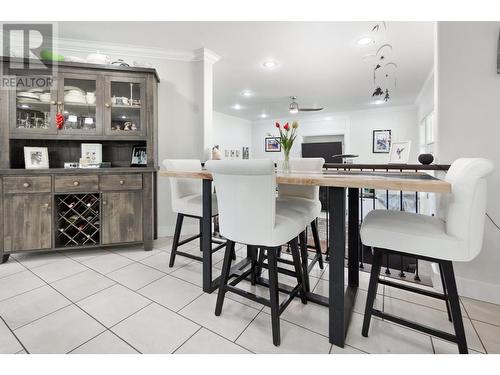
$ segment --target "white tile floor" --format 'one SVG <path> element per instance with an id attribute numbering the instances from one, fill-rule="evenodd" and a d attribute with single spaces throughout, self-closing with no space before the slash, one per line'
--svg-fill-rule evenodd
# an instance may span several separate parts
<path id="1" fill-rule="evenodd" d="M 216 294 L 206 295 L 201 288 L 201 264 L 179 256 L 173 269 L 168 267 L 171 238 L 157 240 L 153 251 L 145 252 L 140 248 L 125 248 L 102 250 L 74 251 L 46 254 L 13 255 L 7 264 L 0 265 L 0 353 L 270 353 L 325 353 L 338 354 L 361 353 L 457 353 L 456 345 L 379 319 L 373 319 L 368 339 L 361 336 L 361 329 L 368 277 L 361 272 L 360 289 L 344 349 L 330 345 L 328 341 L 328 308 L 312 304 L 302 305 L 299 300 L 293 301 L 281 317 L 281 347 L 272 346 L 269 309 L 228 292 L 222 315 L 215 318 L 214 311 Z M 500 353 L 500 306 L 474 300 L 462 298 L 464 323 L 471 353 Z M 444 304 L 428 298 L 381 286 L 376 301 L 379 308 L 449 331 L 451 326 L 447 319 Z M 317 269 L 312 273 L 311 286 L 315 292 L 328 295 L 327 272 Z M 265 288 L 248 285 L 243 286 L 260 294 L 268 292 Z M 183 248 L 196 254 L 198 247 L 193 243 Z M 221 262 L 214 264 L 214 272 L 220 272 Z M 244 256 L 245 249 L 239 247 L 238 256 Z M 281 281 L 288 282 L 284 276 Z"/>

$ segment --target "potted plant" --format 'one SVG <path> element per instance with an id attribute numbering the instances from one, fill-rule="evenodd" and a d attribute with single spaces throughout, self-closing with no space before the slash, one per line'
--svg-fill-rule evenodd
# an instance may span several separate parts
<path id="1" fill-rule="evenodd" d="M 279 131 L 279 137 L 276 137 L 277 142 L 281 145 L 282 150 L 284 153 L 284 159 L 282 167 L 282 172 L 286 174 L 290 173 L 289 155 L 297 134 L 298 125 L 297 121 L 293 121 L 290 127 L 288 121 L 283 127 L 277 122 L 274 124 Z"/>

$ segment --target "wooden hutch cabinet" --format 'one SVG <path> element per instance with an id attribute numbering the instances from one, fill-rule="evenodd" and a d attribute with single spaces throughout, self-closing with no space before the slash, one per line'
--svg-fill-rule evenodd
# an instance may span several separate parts
<path id="1" fill-rule="evenodd" d="M 52 88 L 30 90 L 24 89 L 0 90 L 0 261 L 4 263 L 13 252 L 62 250 L 136 244 L 143 244 L 145 250 L 151 250 L 156 233 L 156 173 L 158 169 L 157 150 L 157 96 L 158 76 L 155 69 L 59 62 L 52 78 Z M 109 168 L 87 168 L 65 169 L 64 162 L 79 163 L 82 143 L 97 143 L 102 145 L 102 161 L 111 163 Z M 24 147 L 47 147 L 49 156 L 49 169 L 25 169 Z M 131 167 L 132 151 L 134 147 L 146 148 L 147 166 Z M 57 112 L 61 112 L 65 119 L 63 127 L 58 130 L 55 118 Z"/>

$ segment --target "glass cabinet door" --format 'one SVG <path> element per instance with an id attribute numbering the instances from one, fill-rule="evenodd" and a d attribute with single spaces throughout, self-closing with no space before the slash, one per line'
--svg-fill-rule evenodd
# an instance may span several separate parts
<path id="1" fill-rule="evenodd" d="M 59 111 L 61 111 L 64 117 L 64 123 L 63 128 L 59 130 L 60 134 L 102 135 L 102 83 L 98 75 L 76 74 L 61 73 L 59 81 Z"/>
<path id="2" fill-rule="evenodd" d="M 146 128 L 144 112 L 145 104 L 145 79 L 135 77 L 119 76 L 111 76 L 107 78 L 106 86 L 105 113 L 105 134 L 115 136 L 142 136 L 146 135 Z"/>
<path id="3" fill-rule="evenodd" d="M 55 123 L 57 92 L 57 83 L 53 77 L 53 86 L 40 88 L 26 88 L 22 86 L 18 86 L 12 93 L 10 97 L 11 103 L 11 107 L 16 109 L 10 113 L 11 119 L 10 123 L 12 133 L 25 134 L 57 134 L 57 129 Z"/>

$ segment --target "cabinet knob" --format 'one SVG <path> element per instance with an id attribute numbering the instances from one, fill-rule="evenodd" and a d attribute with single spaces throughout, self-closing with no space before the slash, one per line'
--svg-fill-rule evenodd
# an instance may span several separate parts
<path id="1" fill-rule="evenodd" d="M 108 108 L 111 106 L 109 103 L 105 103 L 105 107 Z"/>
<path id="2" fill-rule="evenodd" d="M 61 106 L 63 103 L 61 102 L 57 102 L 57 105 Z"/>
<path id="3" fill-rule="evenodd" d="M 28 182 L 24 182 L 23 185 L 24 188 L 29 188 L 30 187 L 30 183 Z"/>
<path id="4" fill-rule="evenodd" d="M 74 180 L 73 185 L 76 187 L 80 185 L 80 182 L 79 181 L 75 181 Z"/>
<path id="5" fill-rule="evenodd" d="M 125 183 L 125 181 L 124 180 L 120 180 L 119 183 L 120 185 L 124 185 Z"/>
<path id="6" fill-rule="evenodd" d="M 55 101 L 51 101 L 51 103 L 50 101 L 51 105 L 55 105 L 58 103 Z"/>
<path id="7" fill-rule="evenodd" d="M 49 203 L 45 203 L 43 206 L 43 208 L 47 209 L 48 207 L 49 209 Z"/>
<path id="8" fill-rule="evenodd" d="M 107 201 L 103 201 L 102 204 L 103 205 L 107 205 Z"/>

